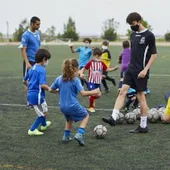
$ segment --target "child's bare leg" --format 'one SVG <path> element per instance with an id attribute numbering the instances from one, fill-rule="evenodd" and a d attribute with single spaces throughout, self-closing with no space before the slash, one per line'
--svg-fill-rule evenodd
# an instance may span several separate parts
<path id="1" fill-rule="evenodd" d="M 81 128 L 85 128 L 87 125 L 89 118 L 89 114 L 87 114 L 87 115 L 81 122 L 79 127 Z"/>
<path id="2" fill-rule="evenodd" d="M 87 114 L 87 116 L 82 120 L 78 129 L 77 128 L 77 132 L 74 138 L 76 139 L 79 144 L 79 145 L 84 146 L 85 144 L 83 139 L 83 135 L 85 131 L 85 126 L 86 128 L 89 118 L 89 114 Z"/>
<path id="3" fill-rule="evenodd" d="M 71 136 L 70 138 L 71 134 L 70 136 L 71 131 L 70 131 L 72 127 L 73 120 L 69 120 L 69 121 L 65 123 L 65 127 L 64 134 L 62 140 L 63 143 L 69 143 L 67 142 L 71 141 Z"/>

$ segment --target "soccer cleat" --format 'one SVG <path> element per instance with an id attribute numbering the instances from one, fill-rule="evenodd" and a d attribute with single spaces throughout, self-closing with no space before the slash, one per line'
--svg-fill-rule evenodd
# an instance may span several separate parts
<path id="1" fill-rule="evenodd" d="M 110 90 L 111 89 L 105 89 L 103 93 L 108 93 Z"/>
<path id="2" fill-rule="evenodd" d="M 89 112 L 94 113 L 95 111 L 96 110 L 92 107 L 91 107 L 87 109 Z"/>
<path id="3" fill-rule="evenodd" d="M 128 131 L 131 133 L 148 133 L 149 129 L 147 128 L 149 127 L 141 128 L 139 125 L 136 129 Z"/>
<path id="4" fill-rule="evenodd" d="M 76 133 L 75 137 L 74 135 L 74 139 L 78 142 L 80 146 L 84 146 L 85 144 L 83 139 L 83 135 L 79 133 Z"/>
<path id="5" fill-rule="evenodd" d="M 51 121 L 46 121 L 46 126 L 41 126 L 40 129 L 41 131 L 45 131 L 51 124 Z"/>
<path id="6" fill-rule="evenodd" d="M 65 144 L 69 143 L 72 139 L 70 136 L 66 136 L 64 135 L 62 139 L 62 143 Z"/>
<path id="7" fill-rule="evenodd" d="M 45 133 L 41 132 L 37 129 L 36 129 L 33 131 L 32 132 L 29 128 L 28 133 L 28 135 L 31 136 L 39 136 L 44 134 Z"/>
<path id="8" fill-rule="evenodd" d="M 116 125 L 116 121 L 110 116 L 109 118 L 102 118 L 103 121 L 111 126 L 115 126 Z"/>

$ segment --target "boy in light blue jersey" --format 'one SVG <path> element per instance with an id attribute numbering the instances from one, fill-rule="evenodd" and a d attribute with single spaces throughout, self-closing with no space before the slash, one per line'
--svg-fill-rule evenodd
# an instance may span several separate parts
<path id="1" fill-rule="evenodd" d="M 79 70 L 81 70 L 88 62 L 89 61 L 92 54 L 92 48 L 91 50 L 90 45 L 92 41 L 90 38 L 86 38 L 82 41 L 84 42 L 84 46 L 82 47 L 76 48 L 78 49 L 73 49 L 73 45 L 71 45 L 73 44 L 69 45 L 72 53 L 77 53 L 79 56 L 78 62 L 79 64 Z M 82 85 L 84 85 L 84 82 L 88 88 L 88 84 L 86 80 L 82 78 L 81 81 Z"/>
<path id="2" fill-rule="evenodd" d="M 44 67 L 48 64 L 48 61 L 51 57 L 51 55 L 47 50 L 43 49 L 39 49 L 35 55 L 35 60 L 36 64 L 30 68 L 25 77 L 23 83 L 28 87 L 27 96 L 27 101 L 28 101 L 30 105 L 32 105 L 35 111 L 38 116 L 28 131 L 28 135 L 32 136 L 37 135 L 43 135 L 43 132 L 41 132 L 37 129 L 40 124 L 41 124 L 40 130 L 43 131 L 47 129 L 47 127 L 51 125 L 51 121 L 46 121 L 47 110 L 48 112 L 47 104 L 45 100 L 45 90 L 49 91 L 49 86 L 46 85 L 46 71 Z"/>
<path id="3" fill-rule="evenodd" d="M 25 76 L 27 71 L 35 64 L 35 54 L 40 47 L 40 34 L 38 30 L 40 26 L 40 20 L 39 18 L 34 16 L 35 17 L 32 17 L 30 21 L 30 25 L 29 29 L 25 31 L 22 35 L 21 39 L 21 43 L 19 47 L 17 47 L 21 49 L 21 53 L 23 58 L 23 77 Z M 27 105 L 29 109 L 28 101 L 27 104 Z M 27 90 L 25 87 L 25 91 Z"/>
<path id="4" fill-rule="evenodd" d="M 59 106 L 61 111 L 65 117 L 66 119 L 64 134 L 62 141 L 63 143 L 67 143 L 71 140 L 71 136 L 70 133 L 73 121 L 77 122 L 80 121 L 80 126 L 78 127 L 76 135 L 74 137 L 77 142 L 82 146 L 86 145 L 85 144 L 83 138 L 83 136 L 85 132 L 85 128 L 88 122 L 89 116 L 89 115 L 86 109 L 82 106 L 80 104 L 77 97 L 78 93 L 79 93 L 83 96 L 85 96 L 98 95 L 100 92 L 99 88 L 89 91 L 85 91 L 78 77 L 78 63 L 76 59 L 68 59 L 64 61 L 62 69 L 62 75 L 56 78 L 56 80 L 52 83 L 50 91 L 53 92 L 54 90 L 54 92 L 58 89 L 59 89 L 58 94 L 59 92 Z"/>

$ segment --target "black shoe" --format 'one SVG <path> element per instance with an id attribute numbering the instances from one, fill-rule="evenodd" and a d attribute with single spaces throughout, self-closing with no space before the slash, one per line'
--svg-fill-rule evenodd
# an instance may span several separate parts
<path id="1" fill-rule="evenodd" d="M 106 123 L 107 123 L 111 126 L 115 126 L 116 125 L 116 121 L 110 116 L 109 118 L 102 118 L 102 120 Z"/>
<path id="2" fill-rule="evenodd" d="M 141 128 L 139 125 L 136 129 L 128 131 L 131 133 L 148 133 L 149 130 L 147 126 L 145 128 Z"/>
<path id="3" fill-rule="evenodd" d="M 105 89 L 103 93 L 107 93 L 111 90 L 109 88 L 107 89 Z"/>

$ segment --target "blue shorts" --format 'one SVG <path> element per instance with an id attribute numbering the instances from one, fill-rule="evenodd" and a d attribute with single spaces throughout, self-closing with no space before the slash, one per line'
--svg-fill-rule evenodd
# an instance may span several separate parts
<path id="1" fill-rule="evenodd" d="M 70 107 L 65 108 L 67 107 L 60 107 L 61 112 L 63 113 L 65 117 L 67 122 L 70 122 L 68 121 L 72 120 L 76 122 L 81 121 L 86 117 L 88 113 L 86 109 L 82 106 L 79 104 L 74 105 L 76 106 Z"/>
<path id="2" fill-rule="evenodd" d="M 39 97 L 38 93 L 33 92 L 29 92 L 27 95 L 27 100 L 30 105 L 39 105 L 43 103 L 44 103 L 45 99 L 46 98 L 42 97 L 39 99 Z"/>
<path id="3" fill-rule="evenodd" d="M 101 85 L 100 84 L 88 83 L 88 90 L 90 91 L 95 89 L 98 88 L 101 90 Z"/>

